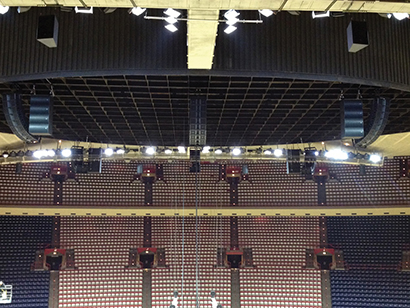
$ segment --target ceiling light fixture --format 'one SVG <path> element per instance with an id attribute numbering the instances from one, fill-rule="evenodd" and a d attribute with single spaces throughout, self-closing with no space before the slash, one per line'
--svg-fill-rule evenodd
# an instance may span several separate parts
<path id="1" fill-rule="evenodd" d="M 227 27 L 224 31 L 226 34 L 229 34 L 233 32 L 238 28 L 236 27 L 231 25 Z"/>
<path id="2" fill-rule="evenodd" d="M 328 159 L 343 160 L 347 160 L 348 158 L 348 153 L 338 149 L 334 150 L 331 150 L 325 153 L 325 157 L 330 158 Z"/>
<path id="3" fill-rule="evenodd" d="M 76 5 L 75 10 L 75 12 L 78 13 L 89 14 L 93 14 L 93 7 L 77 7 Z"/>
<path id="4" fill-rule="evenodd" d="M 164 20 L 170 24 L 175 24 L 177 21 L 177 19 L 173 17 L 168 17 L 164 19 Z"/>
<path id="5" fill-rule="evenodd" d="M 186 150 L 184 146 L 178 146 L 178 152 L 181 154 L 185 154 L 186 152 Z"/>
<path id="6" fill-rule="evenodd" d="M 266 155 L 272 155 L 272 151 L 267 149 L 267 151 L 266 149 L 263 153 Z"/>
<path id="7" fill-rule="evenodd" d="M 104 150 L 104 154 L 107 156 L 112 156 L 114 152 L 115 151 L 111 148 L 107 148 Z"/>
<path id="8" fill-rule="evenodd" d="M 71 149 L 63 149 L 61 153 L 62 156 L 68 158 L 66 157 L 70 157 L 72 153 Z"/>
<path id="9" fill-rule="evenodd" d="M 208 154 L 210 151 L 210 146 L 204 146 L 202 150 L 203 155 L 204 154 Z"/>
<path id="10" fill-rule="evenodd" d="M 223 31 L 228 34 L 229 34 L 233 32 L 238 28 L 232 25 L 236 24 L 239 21 L 238 16 L 241 14 L 235 10 L 231 9 L 226 12 L 225 12 L 224 16 L 226 19 L 226 24 L 229 26 Z"/>
<path id="11" fill-rule="evenodd" d="M 120 148 L 116 150 L 116 154 L 121 154 L 119 155 L 125 154 L 125 150 L 126 149 Z"/>
<path id="12" fill-rule="evenodd" d="M 400 21 L 405 19 L 408 18 L 409 18 L 409 14 L 407 13 L 393 13 L 392 15 L 398 20 Z"/>
<path id="13" fill-rule="evenodd" d="M 131 13 L 137 16 L 139 16 L 145 12 L 146 10 L 146 8 L 137 7 L 133 7 L 130 12 Z"/>
<path id="14" fill-rule="evenodd" d="M 0 4 L 0 14 L 2 14 L 2 15 L 8 12 L 9 10 L 9 6 L 1 6 Z"/>
<path id="15" fill-rule="evenodd" d="M 215 150 L 215 154 L 219 155 L 223 153 L 223 150 L 220 148 L 219 148 Z"/>
<path id="16" fill-rule="evenodd" d="M 369 158 L 369 162 L 370 161 L 374 163 L 379 163 L 381 161 L 382 157 L 379 155 L 375 154 L 371 154 Z"/>
<path id="17" fill-rule="evenodd" d="M 273 156 L 279 157 L 283 155 L 283 150 L 281 149 L 275 149 L 273 153 L 275 155 Z"/>
<path id="18" fill-rule="evenodd" d="M 324 11 L 320 12 L 316 11 L 312 11 L 312 17 L 313 19 L 318 18 L 322 18 L 329 17 L 330 15 L 330 11 Z"/>
<path id="19" fill-rule="evenodd" d="M 273 15 L 274 14 L 272 10 L 268 9 L 261 9 L 263 10 L 258 10 L 260 14 L 261 14 L 266 17 L 269 17 Z"/>
<path id="20" fill-rule="evenodd" d="M 169 155 L 173 153 L 174 152 L 170 149 L 168 148 L 167 147 L 164 151 L 165 154 Z"/>
<path id="21" fill-rule="evenodd" d="M 232 151 L 232 155 L 237 156 L 239 156 L 242 152 L 243 151 L 239 148 L 234 148 Z"/>
<path id="22" fill-rule="evenodd" d="M 177 31 L 179 29 L 173 24 L 169 24 L 164 27 L 168 30 L 168 31 L 173 32 Z"/>
<path id="23" fill-rule="evenodd" d="M 5 159 L 6 158 L 10 155 L 9 154 L 6 150 L 5 153 L 4 151 L 2 155 Z"/>
<path id="24" fill-rule="evenodd" d="M 155 148 L 153 147 L 149 147 L 145 149 L 145 154 L 150 155 L 154 155 L 155 153 Z"/>
<path id="25" fill-rule="evenodd" d="M 168 15 L 169 16 L 174 18 L 178 18 L 181 14 L 181 13 L 171 8 L 168 8 L 165 12 L 164 10 L 164 14 Z"/>

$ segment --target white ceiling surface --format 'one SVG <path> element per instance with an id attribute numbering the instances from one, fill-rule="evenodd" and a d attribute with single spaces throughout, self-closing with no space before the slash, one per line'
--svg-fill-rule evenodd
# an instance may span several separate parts
<path id="1" fill-rule="evenodd" d="M 42 6 L 49 5 L 54 6 L 58 5 L 65 6 L 83 6 L 106 7 L 130 7 L 137 6 L 151 8 L 166 8 L 171 7 L 175 9 L 199 9 L 222 10 L 232 9 L 245 10 L 269 9 L 276 10 L 290 10 L 309 11 L 316 10 L 349 11 L 376 12 L 384 13 L 391 12 L 406 12 L 410 13 L 410 4 L 405 1 L 367 1 L 329 0 L 282 0 L 278 1 L 266 0 L 208 0 L 208 1 L 194 0 L 98 0 L 0 0 L 1 5 L 16 6 Z"/>
<path id="2" fill-rule="evenodd" d="M 56 139 L 43 138 L 42 143 L 26 145 L 19 138 L 12 134 L 0 133 L 0 152 L 15 150 L 28 149 L 33 150 L 42 148 L 43 149 L 56 149 L 58 145 L 62 148 L 68 148 L 74 145 L 86 147 L 100 147 L 105 148 L 109 145 L 103 144 L 67 141 L 62 141 L 61 143 Z M 388 158 L 392 158 L 395 156 L 410 156 L 410 132 L 402 133 L 380 136 L 371 146 L 360 152 L 376 153 Z M 329 150 L 336 148 L 342 149 L 348 152 L 355 151 L 351 146 L 345 146 L 343 141 L 338 140 L 333 141 L 327 141 L 322 144 L 322 142 L 307 144 L 268 145 L 262 147 L 265 148 L 272 148 L 303 149 L 308 146 L 317 148 L 318 150 L 325 149 Z M 120 145 L 110 144 L 111 147 L 122 147 L 125 145 Z M 250 149 L 256 149 L 260 146 L 253 146 L 246 148 Z M 128 148 L 134 148 L 137 146 L 131 146 Z"/>
<path id="3" fill-rule="evenodd" d="M 279 1 L 263 0 L 209 0 L 207 1 L 195 0 L 122 0 L 15 0 L 0 0 L 0 4 L 4 6 L 54 6 L 58 5 L 71 7 L 76 6 L 129 8 L 135 6 L 150 8 L 166 8 L 171 7 L 175 9 L 188 9 L 188 69 L 211 69 L 214 55 L 214 47 L 216 38 L 219 15 L 219 10 L 237 9 L 238 10 L 249 10 L 268 9 L 281 11 L 323 11 L 327 10 L 334 11 L 368 12 L 379 13 L 406 12 L 410 13 L 410 3 L 395 1 L 363 1 L 331 0 L 316 0 L 312 1 L 302 0 L 283 0 Z"/>

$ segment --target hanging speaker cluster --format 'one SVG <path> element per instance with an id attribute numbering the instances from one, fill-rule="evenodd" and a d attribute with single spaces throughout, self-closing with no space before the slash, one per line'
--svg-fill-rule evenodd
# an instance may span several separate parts
<path id="1" fill-rule="evenodd" d="M 364 135 L 363 112 L 363 105 L 361 100 L 343 100 L 341 104 L 341 139 L 361 139 Z"/>

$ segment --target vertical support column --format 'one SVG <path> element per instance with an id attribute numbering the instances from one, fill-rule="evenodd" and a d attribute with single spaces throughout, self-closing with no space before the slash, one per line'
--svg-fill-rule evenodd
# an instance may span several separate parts
<path id="1" fill-rule="evenodd" d="M 232 269 L 231 272 L 231 308 L 239 308 L 241 307 L 240 300 L 240 283 L 239 270 L 237 269 Z"/>
<path id="2" fill-rule="evenodd" d="M 58 308 L 59 304 L 59 271 L 51 271 L 50 273 L 49 292 L 49 301 L 48 308 Z"/>
<path id="3" fill-rule="evenodd" d="M 59 216 L 55 216 L 54 218 L 53 216 L 53 220 L 52 239 L 52 247 L 55 248 L 59 248 L 60 246 L 60 218 Z"/>
<path id="4" fill-rule="evenodd" d="M 238 217 L 236 216 L 231 216 L 230 219 L 230 245 L 232 250 L 236 250 L 239 249 L 238 230 Z"/>
<path id="5" fill-rule="evenodd" d="M 152 271 L 147 269 L 143 271 L 142 293 L 142 308 L 152 308 Z"/>
<path id="6" fill-rule="evenodd" d="M 144 181 L 145 187 L 145 198 L 144 203 L 145 201 L 145 206 L 151 206 L 153 203 L 153 195 L 152 191 L 153 185 L 153 181 L 150 179 L 146 179 L 148 180 Z"/>
<path id="7" fill-rule="evenodd" d="M 330 273 L 328 270 L 324 270 L 322 271 L 321 272 L 321 287 L 322 303 L 322 307 L 325 308 L 332 308 L 331 293 L 330 277 Z"/>
<path id="8" fill-rule="evenodd" d="M 325 181 L 320 181 L 317 183 L 318 199 L 318 205 L 321 206 L 326 206 L 326 186 Z"/>
<path id="9" fill-rule="evenodd" d="M 152 241 L 151 231 L 152 229 L 152 217 L 150 216 L 144 216 L 144 232 L 143 243 L 143 247 L 151 247 Z"/>
<path id="10" fill-rule="evenodd" d="M 61 180 L 58 180 L 54 181 L 54 196 L 53 201 L 54 199 L 54 205 L 62 205 L 63 195 L 63 183 Z"/>

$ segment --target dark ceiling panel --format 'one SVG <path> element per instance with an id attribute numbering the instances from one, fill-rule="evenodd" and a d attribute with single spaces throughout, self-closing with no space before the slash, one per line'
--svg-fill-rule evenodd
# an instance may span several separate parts
<path id="1" fill-rule="evenodd" d="M 402 91 L 368 86 L 361 86 L 336 82 L 311 81 L 273 78 L 204 76 L 130 76 L 61 78 L 20 82 L 11 84 L 0 84 L 0 94 L 15 90 L 21 91 L 27 115 L 29 111 L 29 99 L 35 85 L 36 94 L 49 94 L 52 88 L 55 95 L 54 102 L 54 126 L 55 138 L 81 141 L 166 146 L 175 146 L 188 143 L 189 129 L 189 93 L 194 96 L 199 86 L 208 99 L 207 119 L 208 123 L 207 138 L 209 145 L 257 145 L 283 143 L 309 142 L 336 139 L 340 138 L 340 96 L 342 92 L 345 98 L 355 99 L 359 93 L 363 98 L 365 117 L 369 115 L 373 97 L 378 93 L 391 99 L 391 114 L 384 133 L 393 133 L 410 131 L 410 94 Z M 0 132 L 10 132 L 2 112 L 0 112 Z"/>

